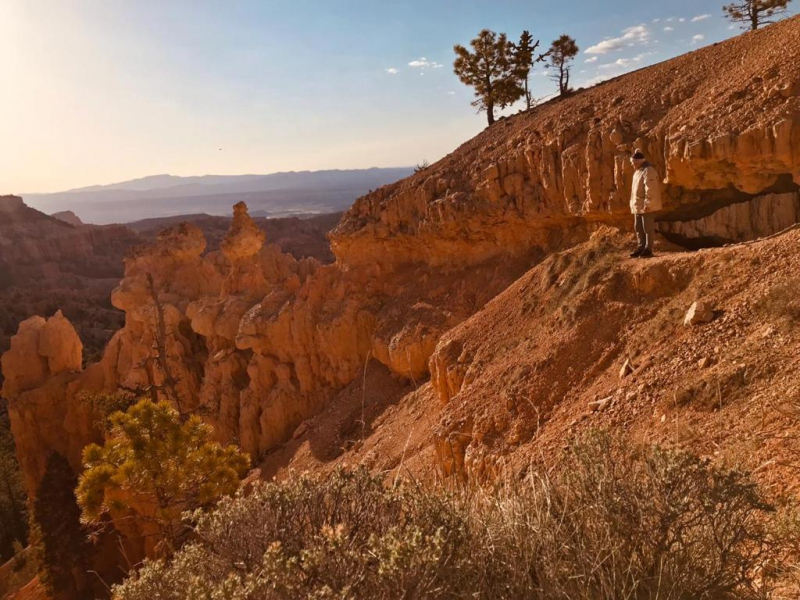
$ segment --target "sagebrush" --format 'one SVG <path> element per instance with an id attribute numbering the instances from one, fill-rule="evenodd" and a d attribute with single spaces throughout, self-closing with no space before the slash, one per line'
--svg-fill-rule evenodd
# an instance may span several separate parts
<path id="1" fill-rule="evenodd" d="M 656 449 L 618 454 L 605 437 L 577 445 L 558 476 L 547 477 L 534 470 L 521 480 L 507 482 L 490 490 L 433 490 L 408 480 L 396 486 L 363 470 L 337 472 L 325 478 L 304 476 L 257 486 L 247 494 L 222 500 L 213 511 L 193 513 L 194 539 L 170 560 L 150 562 L 114 591 L 121 600 L 349 598 L 381 599 L 438 598 L 644 599 L 767 598 L 772 583 L 767 574 L 777 551 L 767 528 L 771 511 L 752 482 L 741 472 L 722 469 L 690 454 Z"/>

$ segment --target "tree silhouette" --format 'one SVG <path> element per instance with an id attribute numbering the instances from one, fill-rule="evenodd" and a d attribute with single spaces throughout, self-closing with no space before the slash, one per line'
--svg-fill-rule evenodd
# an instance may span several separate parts
<path id="1" fill-rule="evenodd" d="M 741 0 L 738 2 L 734 2 L 728 5 L 723 6 L 726 17 L 733 22 L 743 23 L 742 28 L 744 29 L 757 30 L 760 26 L 774 22 L 773 17 L 779 16 L 786 13 L 787 7 L 791 0 Z"/>
<path id="2" fill-rule="evenodd" d="M 470 43 L 472 51 L 460 45 L 453 46 L 456 57 L 454 64 L 454 72 L 463 83 L 474 88 L 476 99 L 472 104 L 480 111 L 486 111 L 489 126 L 495 122 L 494 108 L 505 108 L 520 99 L 525 93 L 519 81 L 519 74 L 515 62 L 514 44 L 508 41 L 504 33 L 498 34 L 485 28 Z"/>
<path id="3" fill-rule="evenodd" d="M 77 506 L 73 490 L 77 484 L 77 479 L 67 459 L 58 453 L 52 453 L 47 460 L 45 472 L 33 503 L 32 538 L 34 550 L 38 556 L 40 580 L 53 598 L 97 597 L 90 594 L 90 581 L 87 577 L 91 547 L 80 523 L 80 510 Z"/>
<path id="4" fill-rule="evenodd" d="M 559 88 L 559 92 L 562 96 L 566 94 L 570 91 L 569 85 L 571 66 L 572 61 L 578 53 L 579 49 L 574 39 L 565 34 L 553 42 L 548 53 L 549 62 L 547 68 L 554 69 L 554 73 L 549 77 L 558 83 Z"/>
<path id="5" fill-rule="evenodd" d="M 5 400 L 0 399 L 0 562 L 3 562 L 13 554 L 13 547 L 15 541 L 24 545 L 27 541 L 27 520 L 25 494 L 23 487 L 21 475 L 16 458 L 14 441 L 10 431 L 10 425 Z"/>
<path id="6" fill-rule="evenodd" d="M 529 110 L 533 107 L 533 98 L 529 88 L 529 75 L 533 65 L 546 59 L 546 54 L 541 54 L 534 60 L 534 53 L 540 44 L 539 40 L 533 40 L 533 37 L 528 30 L 524 30 L 521 35 L 519 41 L 514 47 L 514 64 L 518 79 L 521 83 L 523 90 L 523 97 L 526 103 L 526 109 Z"/>

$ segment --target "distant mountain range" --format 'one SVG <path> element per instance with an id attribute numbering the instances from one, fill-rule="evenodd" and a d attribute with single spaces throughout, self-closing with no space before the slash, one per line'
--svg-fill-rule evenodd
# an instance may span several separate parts
<path id="1" fill-rule="evenodd" d="M 343 211 L 349 207 L 355 199 L 371 190 L 404 178 L 413 173 L 413 167 L 340 170 L 286 172 L 263 175 L 218 176 L 214 175 L 183 177 L 168 175 L 156 175 L 108 185 L 97 185 L 49 194 L 22 194 L 26 203 L 48 214 L 64 211 L 73 211 L 83 222 L 97 224 L 124 223 L 150 218 L 167 217 L 190 213 L 206 213 L 212 215 L 229 215 L 233 204 L 241 200 L 246 201 L 252 213 L 271 217 L 314 214 Z"/>

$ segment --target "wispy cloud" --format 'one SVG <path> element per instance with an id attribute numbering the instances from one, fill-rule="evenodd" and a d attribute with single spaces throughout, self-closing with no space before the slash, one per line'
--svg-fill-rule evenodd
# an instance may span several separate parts
<path id="1" fill-rule="evenodd" d="M 597 76 L 584 82 L 581 87 L 591 87 L 612 78 L 615 75 L 606 73 Z"/>
<path id="2" fill-rule="evenodd" d="M 594 63 L 598 61 L 600 57 L 596 56 L 592 56 L 585 61 L 587 63 Z"/>
<path id="3" fill-rule="evenodd" d="M 424 57 L 417 60 L 414 60 L 408 63 L 408 66 L 414 68 L 441 68 L 443 65 L 434 61 L 431 61 Z"/>
<path id="4" fill-rule="evenodd" d="M 397 68 L 391 67 L 393 68 L 389 68 L 385 69 L 386 73 L 391 74 L 389 75 L 394 75 L 398 74 L 399 70 Z"/>
<path id="5" fill-rule="evenodd" d="M 630 58 L 621 58 L 611 63 L 603 64 L 598 68 L 604 69 L 619 68 L 626 69 L 643 61 L 647 57 L 653 54 L 652 52 L 646 52 Z"/>
<path id="6" fill-rule="evenodd" d="M 705 20 L 711 18 L 712 14 L 704 14 L 693 17 L 690 22 L 697 22 Z"/>
<path id="7" fill-rule="evenodd" d="M 692 45 L 694 45 L 699 43 L 705 40 L 705 35 L 701 34 L 697 34 L 692 37 Z"/>
<path id="8" fill-rule="evenodd" d="M 585 53 L 590 54 L 605 54 L 623 49 L 623 48 L 648 43 L 650 39 L 650 31 L 646 25 L 638 25 L 624 30 L 621 36 L 604 40 L 586 50 Z"/>
<path id="9" fill-rule="evenodd" d="M 674 27 L 671 26 L 667 26 L 662 29 L 666 32 L 670 32 L 674 31 Z"/>

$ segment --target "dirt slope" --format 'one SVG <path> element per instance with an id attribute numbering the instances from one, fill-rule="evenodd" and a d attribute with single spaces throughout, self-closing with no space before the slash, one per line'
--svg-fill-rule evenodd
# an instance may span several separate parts
<path id="1" fill-rule="evenodd" d="M 523 470 L 532 457 L 555 462 L 566 443 L 589 429 L 606 429 L 630 436 L 630 440 L 683 446 L 756 469 L 761 480 L 785 490 L 796 485 L 786 463 L 797 458 L 794 438 L 799 424 L 785 414 L 800 404 L 800 229 L 760 242 L 694 252 L 668 252 L 648 261 L 626 258 L 633 237 L 605 228 L 581 246 L 553 255 L 537 265 L 475 315 L 443 336 L 431 361 L 433 379 L 410 389 L 387 384 L 388 374 L 359 378 L 317 417 L 300 427 L 292 440 L 265 460 L 264 475 L 288 472 L 284 469 L 327 469 L 336 464 L 366 464 L 384 469 L 401 469 L 426 478 L 455 473 L 478 480 L 494 476 L 501 469 Z M 713 309 L 713 321 L 692 326 L 683 325 L 685 314 L 697 298 Z M 363 399 L 367 417 L 365 432 L 356 427 Z M 619 376 L 626 361 L 632 363 L 632 372 Z"/>

